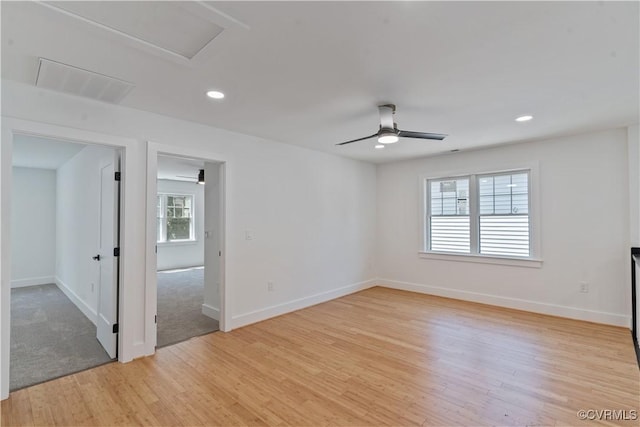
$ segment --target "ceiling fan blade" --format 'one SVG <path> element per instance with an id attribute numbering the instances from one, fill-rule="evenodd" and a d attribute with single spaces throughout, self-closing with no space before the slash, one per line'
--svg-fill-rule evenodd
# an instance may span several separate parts
<path id="1" fill-rule="evenodd" d="M 378 135 L 378 133 L 374 133 L 374 134 L 365 137 L 352 140 L 336 144 L 337 146 L 343 145 L 368 139 L 374 137 Z"/>
<path id="2" fill-rule="evenodd" d="M 442 140 L 449 135 L 443 134 L 431 133 L 400 130 L 399 129 L 398 134 L 399 137 L 417 138 L 421 139 L 438 140 Z"/>

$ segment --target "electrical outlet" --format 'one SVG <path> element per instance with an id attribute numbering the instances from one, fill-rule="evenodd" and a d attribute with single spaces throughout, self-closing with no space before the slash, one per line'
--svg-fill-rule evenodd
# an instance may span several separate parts
<path id="1" fill-rule="evenodd" d="M 268 281 L 270 282 L 267 282 L 267 289 L 269 292 L 273 292 L 274 290 L 274 283 L 272 281 Z"/>
<path id="2" fill-rule="evenodd" d="M 580 286 L 579 288 L 581 293 L 588 293 L 589 291 L 589 286 L 587 282 L 580 282 Z"/>

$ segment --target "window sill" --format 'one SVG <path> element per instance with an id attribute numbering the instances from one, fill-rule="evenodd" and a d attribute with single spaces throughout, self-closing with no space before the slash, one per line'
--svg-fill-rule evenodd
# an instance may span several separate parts
<path id="1" fill-rule="evenodd" d="M 464 254 L 454 254 L 438 252 L 429 252 L 419 251 L 419 257 L 425 259 L 460 262 L 467 262 L 511 266 L 533 268 L 541 268 L 543 263 L 542 259 L 524 258 L 526 259 L 487 256 L 486 255 Z"/>
<path id="2" fill-rule="evenodd" d="M 181 240 L 175 241 L 161 242 L 157 242 L 157 246 L 160 247 L 184 246 L 191 245 L 195 245 L 199 242 L 198 241 L 194 239 L 195 240 Z"/>

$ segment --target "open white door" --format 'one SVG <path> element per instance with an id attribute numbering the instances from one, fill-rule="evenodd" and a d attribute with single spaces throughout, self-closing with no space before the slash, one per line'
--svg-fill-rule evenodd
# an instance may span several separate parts
<path id="1" fill-rule="evenodd" d="M 111 358 L 116 358 L 117 338 L 118 258 L 114 250 L 118 245 L 118 229 L 117 225 L 119 205 L 118 201 L 119 191 L 119 182 L 115 178 L 115 172 L 119 170 L 118 163 L 118 155 L 115 151 L 112 156 L 103 160 L 100 165 L 100 205 L 99 236 L 99 253 L 94 258 L 99 264 L 99 274 L 97 314 L 97 338 Z"/>
<path id="2" fill-rule="evenodd" d="M 221 259 L 222 224 L 222 199 L 221 164 L 206 162 L 205 167 L 205 238 L 204 253 L 205 267 L 204 276 L 205 280 L 204 291 L 204 303 L 202 309 L 203 314 L 220 321 L 220 315 L 221 299 L 220 295 L 221 279 Z"/>

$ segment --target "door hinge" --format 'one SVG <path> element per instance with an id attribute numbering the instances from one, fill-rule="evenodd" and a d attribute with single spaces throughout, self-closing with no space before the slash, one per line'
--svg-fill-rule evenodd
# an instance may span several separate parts
<path id="1" fill-rule="evenodd" d="M 120 255 L 120 249 L 121 248 L 117 247 L 115 248 L 114 248 L 113 252 L 113 256 L 115 257 L 119 257 Z"/>
<path id="2" fill-rule="evenodd" d="M 221 256 L 221 251 L 219 251 L 219 256 Z"/>
<path id="3" fill-rule="evenodd" d="M 154 323 L 158 324 L 157 323 L 157 315 L 155 315 L 154 318 Z"/>
<path id="4" fill-rule="evenodd" d="M 119 331 L 119 324 L 117 323 L 115 324 L 113 324 L 112 332 L 114 333 L 118 333 Z"/>
<path id="5" fill-rule="evenodd" d="M 115 171 L 114 177 L 115 181 L 121 181 L 121 172 L 117 171 L 116 173 Z"/>

